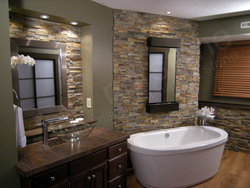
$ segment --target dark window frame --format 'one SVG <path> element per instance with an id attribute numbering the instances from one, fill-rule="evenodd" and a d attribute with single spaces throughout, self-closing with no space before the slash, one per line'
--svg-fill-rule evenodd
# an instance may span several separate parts
<path id="1" fill-rule="evenodd" d="M 28 117 L 40 115 L 53 113 L 57 113 L 63 111 L 67 111 L 68 107 L 67 85 L 67 75 L 66 68 L 67 70 L 66 59 L 66 44 L 61 43 L 57 42 L 48 42 L 31 40 L 15 38 L 11 38 L 11 43 L 17 46 L 16 48 L 23 46 L 24 47 L 30 47 L 48 49 L 57 49 L 61 50 L 62 57 L 61 58 L 61 73 L 62 81 L 61 79 L 62 87 L 62 104 L 52 107 L 41 108 L 37 109 L 25 110 L 23 111 L 23 115 L 24 117 Z M 12 80 L 13 88 L 17 93 L 18 96 L 20 96 L 19 91 L 18 74 L 18 70 L 16 66 L 12 71 Z M 28 53 L 27 55 L 39 57 L 42 59 L 46 56 L 48 57 L 52 57 L 58 59 L 58 55 L 52 54 L 43 54 L 35 53 L 31 55 L 31 53 Z M 20 104 L 13 95 L 13 100 L 16 105 Z M 57 83 L 59 83 L 59 78 L 56 78 L 57 76 L 54 77 L 57 79 Z M 58 68 L 57 66 L 57 74 L 58 72 L 59 66 Z"/>
<path id="2" fill-rule="evenodd" d="M 149 55 L 152 54 L 161 54 L 163 55 L 162 70 L 161 72 L 150 72 L 150 64 L 149 62 L 148 69 L 148 80 L 150 80 L 150 73 L 161 73 L 162 81 L 161 86 L 161 90 L 155 91 L 157 90 L 150 90 L 148 86 L 148 94 L 156 92 L 161 92 L 161 101 L 159 102 L 164 102 L 166 99 L 166 90 L 167 76 L 165 75 L 167 70 L 167 68 L 165 66 L 166 59 L 165 58 L 167 57 L 166 52 L 167 54 L 167 50 L 163 48 L 150 47 L 149 50 Z"/>

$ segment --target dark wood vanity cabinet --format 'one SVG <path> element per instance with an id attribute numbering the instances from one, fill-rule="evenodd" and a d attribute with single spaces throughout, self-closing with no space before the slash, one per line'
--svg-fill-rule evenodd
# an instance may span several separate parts
<path id="1" fill-rule="evenodd" d="M 22 188 L 127 188 L 127 178 L 126 174 L 127 166 L 127 143 L 128 142 L 124 141 L 119 143 L 98 151 L 90 154 L 68 162 L 65 164 L 30 177 L 28 178 L 23 178 L 21 175 L 21 182 Z"/>
<path id="2" fill-rule="evenodd" d="M 127 188 L 127 140 L 130 136 L 128 134 L 103 128 L 104 127 L 94 127 L 90 135 L 82 141 L 78 143 L 60 143 L 57 145 L 49 146 L 51 145 L 45 145 L 41 142 L 32 143 L 23 148 L 18 148 L 18 153 L 19 161 L 16 167 L 16 171 L 20 174 L 21 184 L 21 188 Z"/>

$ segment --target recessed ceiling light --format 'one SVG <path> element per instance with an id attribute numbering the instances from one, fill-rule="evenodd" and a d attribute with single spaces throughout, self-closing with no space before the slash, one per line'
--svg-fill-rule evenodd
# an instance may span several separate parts
<path id="1" fill-rule="evenodd" d="M 169 11 L 165 12 L 168 14 L 171 14 L 171 12 Z"/>
<path id="2" fill-rule="evenodd" d="M 78 25 L 78 22 L 74 21 L 70 22 L 71 25 Z"/>
<path id="3" fill-rule="evenodd" d="M 44 19 L 48 19 L 50 17 L 47 15 L 40 15 L 40 18 Z"/>

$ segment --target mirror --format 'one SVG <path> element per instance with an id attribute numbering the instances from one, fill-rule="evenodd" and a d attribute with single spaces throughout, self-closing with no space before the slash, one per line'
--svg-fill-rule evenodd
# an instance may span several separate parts
<path id="1" fill-rule="evenodd" d="M 39 115 L 49 113 L 53 113 L 67 110 L 67 95 L 66 60 L 66 45 L 62 43 L 56 42 L 49 42 L 29 40 L 25 39 L 11 38 L 11 56 L 19 54 L 28 55 L 35 59 L 36 63 L 34 67 L 26 65 L 17 65 L 12 71 L 12 75 L 13 89 L 17 92 L 18 100 L 14 95 L 14 103 L 22 108 L 24 117 Z"/>
<path id="2" fill-rule="evenodd" d="M 174 102 L 175 100 L 175 77 L 176 57 L 176 49 L 174 48 L 166 48 L 163 53 L 159 53 L 163 50 L 157 49 L 159 48 L 154 48 L 154 50 L 151 49 L 149 55 L 149 103 L 168 102 Z"/>
<path id="3" fill-rule="evenodd" d="M 146 107 L 146 111 L 150 113 L 153 112 L 162 112 L 173 111 L 178 110 L 179 104 L 175 102 L 175 80 L 176 60 L 176 56 L 177 50 L 180 46 L 180 39 L 159 38 L 155 37 L 149 37 L 147 43 L 149 48 L 148 51 L 149 70 L 148 81 L 149 86 L 148 89 L 148 95 L 149 93 L 148 102 Z"/>

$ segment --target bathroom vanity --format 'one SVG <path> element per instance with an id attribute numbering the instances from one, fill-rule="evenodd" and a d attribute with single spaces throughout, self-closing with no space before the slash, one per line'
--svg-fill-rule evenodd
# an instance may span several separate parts
<path id="1" fill-rule="evenodd" d="M 16 170 L 20 174 L 21 184 L 21 188 L 76 188 L 80 187 L 93 188 L 127 188 L 127 177 L 126 173 L 127 167 L 127 140 L 130 135 L 123 133 L 114 131 L 99 127 L 95 127 L 89 136 L 80 142 L 78 143 L 62 143 L 57 140 L 57 138 L 49 139 L 47 145 L 45 145 L 41 142 L 30 144 L 23 148 L 19 148 L 18 151 L 19 162 L 16 166 Z"/>

